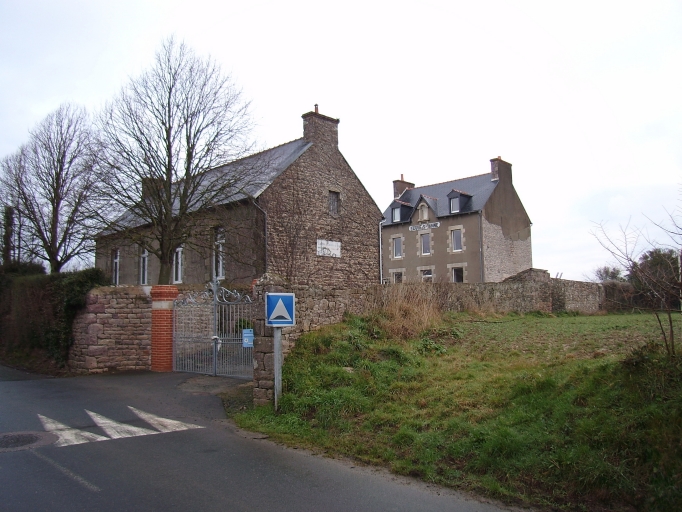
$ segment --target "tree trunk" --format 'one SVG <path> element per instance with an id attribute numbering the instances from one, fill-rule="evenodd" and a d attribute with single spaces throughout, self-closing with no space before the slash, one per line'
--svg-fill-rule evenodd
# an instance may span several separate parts
<path id="1" fill-rule="evenodd" d="M 167 285 L 172 284 L 172 268 L 173 266 L 171 261 L 160 261 L 160 267 L 158 283 L 160 285 Z"/>

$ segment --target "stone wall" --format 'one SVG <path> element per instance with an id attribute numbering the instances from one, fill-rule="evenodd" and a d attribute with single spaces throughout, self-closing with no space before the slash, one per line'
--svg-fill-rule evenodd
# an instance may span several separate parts
<path id="1" fill-rule="evenodd" d="M 304 139 L 311 145 L 287 169 L 278 176 L 259 198 L 259 204 L 267 213 L 267 271 L 285 277 L 290 283 L 333 288 L 365 286 L 379 282 L 379 251 L 378 228 L 383 215 L 338 148 L 338 120 L 312 112 L 304 115 Z M 340 244 L 340 256 L 318 250 L 318 242 Z"/>
<path id="2" fill-rule="evenodd" d="M 73 325 L 74 342 L 69 353 L 68 364 L 72 371 L 79 373 L 102 373 L 111 369 L 124 370 L 149 370 L 151 362 L 151 327 L 152 305 L 150 294 L 150 287 L 136 286 L 96 287 L 87 296 L 85 309 L 77 315 Z"/>
<path id="3" fill-rule="evenodd" d="M 604 290 L 602 284 L 559 279 L 550 279 L 552 302 L 552 312 L 571 311 L 576 311 L 584 313 L 593 313 L 604 308 Z"/>

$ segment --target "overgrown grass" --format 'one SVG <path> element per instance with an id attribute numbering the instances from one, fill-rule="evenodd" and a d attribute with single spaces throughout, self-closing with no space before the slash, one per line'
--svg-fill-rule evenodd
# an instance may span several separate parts
<path id="1" fill-rule="evenodd" d="M 387 466 L 397 473 L 418 476 L 426 481 L 479 492 L 507 501 L 578 510 L 675 510 L 682 501 L 682 364 L 665 358 L 649 345 L 657 337 L 653 318 L 646 315 L 573 316 L 524 315 L 484 316 L 450 314 L 408 341 L 387 338 L 381 315 L 348 318 L 345 323 L 303 336 L 285 362 L 283 373 L 284 394 L 278 415 L 268 406 L 236 415 L 241 427 L 262 431 L 279 440 Z"/>

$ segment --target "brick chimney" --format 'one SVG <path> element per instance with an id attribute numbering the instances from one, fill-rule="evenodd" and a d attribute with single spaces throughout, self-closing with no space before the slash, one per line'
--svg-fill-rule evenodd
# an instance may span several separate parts
<path id="1" fill-rule="evenodd" d="M 309 142 L 325 145 L 330 145 L 338 147 L 338 125 L 340 120 L 325 116 L 318 113 L 318 106 L 316 103 L 314 112 L 309 112 L 302 115 L 304 123 L 304 139 Z"/>
<path id="2" fill-rule="evenodd" d="M 394 198 L 396 199 L 401 196 L 404 191 L 409 188 L 414 188 L 416 184 L 404 181 L 404 176 L 405 175 L 401 174 L 401 180 L 394 180 L 393 183 Z"/>
<path id="3" fill-rule="evenodd" d="M 511 183 L 512 179 L 512 165 L 506 161 L 502 160 L 500 156 L 490 160 L 491 164 L 491 181 L 501 181 L 499 180 L 507 181 Z"/>

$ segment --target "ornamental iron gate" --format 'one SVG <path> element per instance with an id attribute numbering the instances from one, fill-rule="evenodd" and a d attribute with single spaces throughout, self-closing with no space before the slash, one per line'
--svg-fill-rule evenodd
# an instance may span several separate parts
<path id="1" fill-rule="evenodd" d="M 249 296 L 220 287 L 218 281 L 207 284 L 206 291 L 186 293 L 183 299 L 174 301 L 173 361 L 173 371 L 180 371 L 251 379 L 253 375 L 253 309 L 255 305 Z"/>

